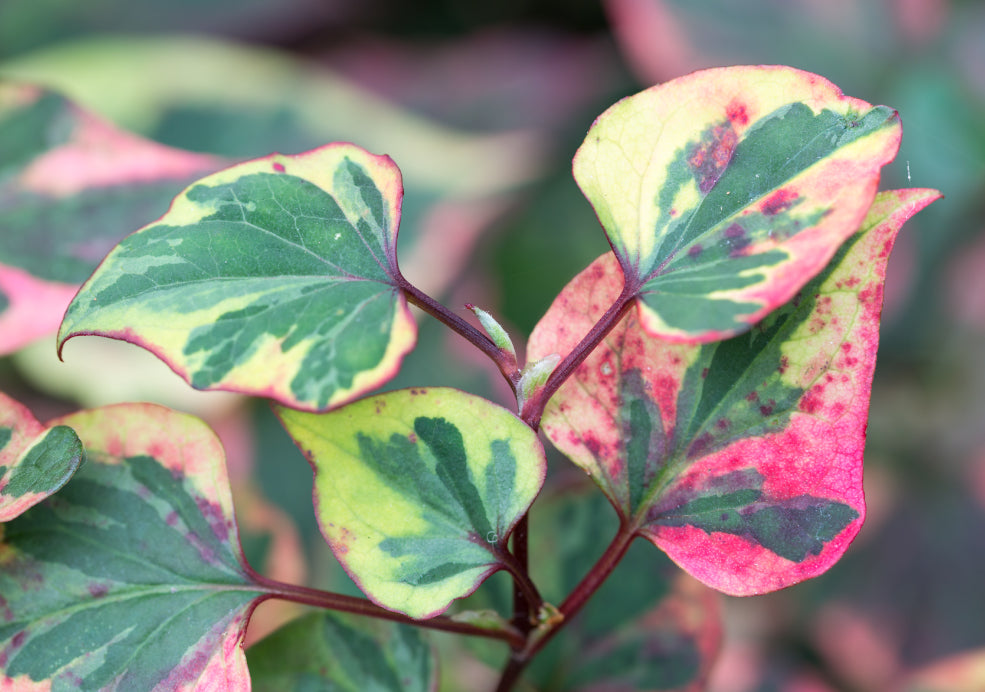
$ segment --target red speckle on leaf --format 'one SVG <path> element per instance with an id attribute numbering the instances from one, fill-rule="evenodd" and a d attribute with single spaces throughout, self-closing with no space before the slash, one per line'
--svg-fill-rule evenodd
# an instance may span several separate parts
<path id="1" fill-rule="evenodd" d="M 822 385 L 815 385 L 803 396 L 799 404 L 799 409 L 804 412 L 810 414 L 815 414 L 820 410 L 824 402 L 823 398 L 824 388 Z"/>
<path id="2" fill-rule="evenodd" d="M 285 172 L 285 166 L 279 162 L 275 162 L 274 164 L 273 162 L 273 169 L 278 172 L 281 173 Z"/>
<path id="3" fill-rule="evenodd" d="M 733 101 L 727 108 L 726 114 L 730 122 L 735 126 L 744 126 L 748 124 L 749 118 L 747 110 L 744 104 L 739 102 Z"/>
<path id="4" fill-rule="evenodd" d="M 18 648 L 22 646 L 27 636 L 26 630 L 21 630 L 14 635 L 11 640 L 11 648 Z"/>
<path id="5" fill-rule="evenodd" d="M 706 379 L 708 374 L 709 370 L 708 368 L 704 368 L 702 371 L 701 376 L 702 379 Z"/>
<path id="6" fill-rule="evenodd" d="M 750 402 L 754 402 L 758 400 L 759 398 L 758 392 L 754 390 L 747 395 L 746 395 L 745 399 Z"/>
<path id="7" fill-rule="evenodd" d="M 714 440 L 714 438 L 711 434 L 706 432 L 696 438 L 689 449 L 689 456 L 694 457 L 700 456 L 710 447 Z"/>
<path id="8" fill-rule="evenodd" d="M 600 442 L 595 436 L 591 435 L 586 435 L 582 441 L 584 445 L 594 456 L 598 456 L 601 446 Z"/>
<path id="9" fill-rule="evenodd" d="M 762 203 L 761 210 L 764 215 L 773 216 L 789 209 L 798 197 L 797 193 L 787 189 L 780 189 L 775 192 Z"/>
<path id="10" fill-rule="evenodd" d="M 229 527 L 224 513 L 219 505 L 203 498 L 196 498 L 196 503 L 200 512 L 209 524 L 217 538 L 224 542 L 229 539 Z"/>
<path id="11" fill-rule="evenodd" d="M 695 174 L 698 181 L 699 189 L 703 194 L 709 192 L 715 185 L 727 166 L 737 143 L 737 135 L 729 123 L 713 127 L 708 139 L 695 146 L 689 157 L 688 162 Z"/>
<path id="12" fill-rule="evenodd" d="M 167 525 L 172 527 L 176 525 L 178 521 L 179 516 L 176 511 L 172 511 L 168 513 L 165 519 Z"/>
<path id="13" fill-rule="evenodd" d="M 411 444 L 416 444 L 418 440 L 418 439 L 415 433 L 411 432 L 408 436 L 408 439 Z"/>
<path id="14" fill-rule="evenodd" d="M 716 428 L 722 431 L 726 431 L 730 428 L 731 424 L 729 420 L 725 418 L 720 418 L 716 423 Z"/>
<path id="15" fill-rule="evenodd" d="M 763 405 L 758 408 L 762 416 L 766 417 L 771 415 L 774 410 L 773 402 L 771 401 L 771 405 Z"/>
<path id="16" fill-rule="evenodd" d="M 724 232 L 725 237 L 729 239 L 733 239 L 740 238 L 744 236 L 745 232 L 744 228 L 740 225 L 736 223 L 732 223 Z"/>
<path id="17" fill-rule="evenodd" d="M 88 591 L 93 598 L 101 598 L 105 596 L 108 592 L 108 586 L 101 584 L 92 584 L 88 586 Z"/>
<path id="18" fill-rule="evenodd" d="M 780 357 L 780 364 L 778 370 L 779 374 L 783 375 L 787 370 L 789 366 L 789 359 L 786 355 Z"/>
<path id="19" fill-rule="evenodd" d="M 688 256 L 693 258 L 698 256 L 703 252 L 703 247 L 699 244 L 695 244 L 690 247 L 688 251 Z"/>

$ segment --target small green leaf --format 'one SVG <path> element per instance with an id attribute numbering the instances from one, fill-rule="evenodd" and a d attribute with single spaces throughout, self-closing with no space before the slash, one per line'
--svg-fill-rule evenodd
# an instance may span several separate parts
<path id="1" fill-rule="evenodd" d="M 250 648 L 247 656 L 254 689 L 258 692 L 286 692 L 312 690 L 331 690 L 339 692 L 435 692 L 438 680 L 434 656 L 418 628 L 324 612 L 305 616 L 287 625 Z"/>
<path id="2" fill-rule="evenodd" d="M 861 471 L 870 386 L 875 363 L 885 267 L 896 233 L 909 217 L 940 196 L 935 190 L 903 190 L 879 194 L 861 230 L 840 249 L 828 268 L 791 301 L 743 336 L 705 345 L 672 344 L 649 337 L 634 313 L 624 319 L 559 391 L 546 410 L 541 426 L 555 445 L 592 476 L 623 518 L 696 578 L 724 592 L 743 596 L 777 589 L 822 573 L 844 553 L 864 519 Z M 619 294 L 623 281 L 613 256 L 608 255 L 595 262 L 565 289 L 530 338 L 531 358 L 546 352 L 566 352 Z"/>
<path id="3" fill-rule="evenodd" d="M 402 187 L 398 169 L 387 156 L 374 156 L 353 145 L 335 144 L 294 156 L 274 155 L 232 167 L 197 182 L 182 193 L 163 218 L 128 237 L 107 257 L 69 306 L 59 334 L 59 347 L 78 334 L 98 334 L 131 341 L 152 350 L 196 388 L 229 390 L 270 397 L 296 408 L 319 410 L 338 405 L 382 384 L 396 373 L 403 355 L 415 344 L 416 328 L 400 289 L 395 247 Z"/>
<path id="4" fill-rule="evenodd" d="M 839 245 L 858 228 L 877 191 L 880 168 L 895 156 L 901 136 L 899 118 L 893 110 L 844 96 L 835 86 L 818 76 L 781 65 L 706 69 L 659 85 L 616 103 L 598 118 L 574 158 L 574 176 L 601 220 L 629 285 L 639 297 L 639 320 L 648 333 L 683 342 L 708 342 L 743 332 L 793 295 L 826 265 Z"/>
<path id="5" fill-rule="evenodd" d="M 366 594 L 380 605 L 421 619 L 441 613 L 452 600 L 469 594 L 488 575 L 502 568 L 507 539 L 514 525 L 527 510 L 543 483 L 546 462 L 537 435 L 510 412 L 481 398 L 446 388 L 401 390 L 365 399 L 328 414 L 313 414 L 278 408 L 278 413 L 287 430 L 315 467 L 315 504 L 318 523 L 334 554 Z"/>
<path id="6" fill-rule="evenodd" d="M 219 440 L 200 420 L 150 404 L 115 406 L 74 414 L 56 422 L 77 429 L 88 450 L 89 462 L 61 492 L 5 525 L 4 543 L 0 548 L 0 593 L 4 594 L 4 617 L 0 629 L 0 686 L 49 682 L 52 689 L 92 689 L 149 690 L 202 689 L 248 690 L 250 685 L 241 643 L 247 617 L 263 589 L 254 584 L 242 560 Z"/>
<path id="7" fill-rule="evenodd" d="M 57 491 L 66 483 L 84 462 L 85 456 L 81 441 L 70 427 L 57 425 L 46 429 L 19 403 L 0 393 L 0 522 L 9 521 Z"/>
<path id="8" fill-rule="evenodd" d="M 174 149 L 122 132 L 55 93 L 32 86 L 0 82 L 0 219 L 0 353 L 13 352 L 36 338 L 54 333 L 65 310 L 79 286 L 113 245 L 135 228 L 165 211 L 174 195 L 191 180 L 222 165 L 218 158 Z"/>

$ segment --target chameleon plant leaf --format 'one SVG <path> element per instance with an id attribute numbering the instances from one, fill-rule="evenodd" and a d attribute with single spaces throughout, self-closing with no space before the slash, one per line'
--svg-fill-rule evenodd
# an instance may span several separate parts
<path id="1" fill-rule="evenodd" d="M 629 312 L 548 404 L 542 427 L 554 444 L 594 478 L 621 516 L 692 575 L 718 590 L 738 595 L 768 592 L 819 574 L 841 557 L 864 519 L 861 470 L 870 387 L 875 363 L 886 260 L 896 235 L 905 220 L 939 196 L 935 190 L 905 190 L 880 193 L 859 232 L 842 247 L 829 266 L 790 302 L 747 333 L 726 341 L 702 345 L 668 343 L 648 336 L 635 312 Z M 531 357 L 569 350 L 619 293 L 623 278 L 613 257 L 608 254 L 591 265 L 565 289 L 531 336 Z"/>
<path id="2" fill-rule="evenodd" d="M 219 158 L 175 149 L 124 132 L 53 92 L 29 85 L 0 82 L 0 275 L 0 353 L 13 352 L 33 340 L 54 333 L 74 293 L 107 252 L 129 232 L 164 212 L 173 196 L 194 179 L 223 166 Z"/>
<path id="3" fill-rule="evenodd" d="M 505 566 L 507 540 L 514 525 L 526 511 L 543 483 L 546 461 L 537 435 L 510 412 L 481 398 L 448 388 L 407 389 L 367 398 L 323 415 L 280 408 L 278 413 L 287 430 L 311 462 L 315 471 L 314 503 L 319 527 L 338 559 L 371 600 L 418 619 L 438 615 L 454 600 L 472 592 L 489 574 Z"/>
<path id="4" fill-rule="evenodd" d="M 682 342 L 708 342 L 740 333 L 785 302 L 825 266 L 840 244 L 860 226 L 877 190 L 880 168 L 895 156 L 901 136 L 899 118 L 893 110 L 844 96 L 835 86 L 816 75 L 780 65 L 708 69 L 661 84 L 618 102 L 597 119 L 574 158 L 574 176 L 598 215 L 633 294 L 638 296 L 639 322 L 649 333 Z"/>
<path id="5" fill-rule="evenodd" d="M 0 626 L 0 689 L 190 690 L 195 689 L 250 690 L 250 682 L 241 643 L 248 615 L 262 593 L 242 559 L 220 442 L 201 420 L 150 404 L 126 404 L 74 414 L 55 422 L 77 430 L 88 451 L 88 462 L 62 490 L 6 525 L 0 552 L 0 591 L 3 595 L 3 620 Z"/>
<path id="6" fill-rule="evenodd" d="M 59 425 L 46 428 L 21 404 L 0 393 L 0 522 L 10 521 L 58 490 L 70 479 L 84 461 L 85 456 L 81 441 L 70 427 Z"/>
<path id="7" fill-rule="evenodd" d="M 95 334 L 132 341 L 154 352 L 196 388 L 229 390 L 269 397 L 302 410 L 322 410 L 345 402 L 391 378 L 416 339 L 416 327 L 400 289 L 395 249 L 402 191 L 399 171 L 388 157 L 372 155 L 351 144 L 334 144 L 294 156 L 274 155 L 240 164 L 198 181 L 177 197 L 167 215 L 123 240 L 105 259 L 68 308 L 58 337 L 60 350 L 71 336 Z"/>

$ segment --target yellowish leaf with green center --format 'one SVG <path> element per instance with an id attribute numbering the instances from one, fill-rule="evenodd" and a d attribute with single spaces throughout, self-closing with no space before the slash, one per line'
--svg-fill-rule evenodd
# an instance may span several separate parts
<path id="1" fill-rule="evenodd" d="M 402 390 L 368 398 L 327 414 L 315 414 L 280 408 L 277 415 L 315 468 L 314 504 L 321 531 L 346 570 L 374 602 L 416 618 L 428 618 L 445 610 L 451 601 L 471 593 L 489 574 L 510 565 L 505 543 L 516 522 L 527 510 L 543 484 L 546 461 L 537 435 L 509 411 L 478 397 L 448 388 Z"/>
<path id="2" fill-rule="evenodd" d="M 858 229 L 877 191 L 880 169 L 896 155 L 902 131 L 896 111 L 846 96 L 822 77 L 788 67 L 761 66 L 720 68 L 698 72 L 652 88 L 618 102 L 598 118 L 574 158 L 574 176 L 595 209 L 619 261 L 631 294 L 638 297 L 641 326 L 652 334 L 680 342 L 709 342 L 742 332 L 789 299 L 826 265 L 840 244 Z"/>
<path id="3" fill-rule="evenodd" d="M 396 240 L 402 189 L 399 171 L 388 157 L 373 155 L 351 144 L 335 144 L 294 156 L 274 155 L 232 167 L 199 181 L 184 191 L 164 217 L 127 238 L 110 253 L 69 306 L 58 338 L 60 350 L 71 336 L 94 334 L 132 341 L 155 353 L 196 388 L 228 390 L 269 397 L 302 410 L 321 410 L 341 404 L 381 385 L 398 371 L 401 359 L 414 345 L 417 330 L 399 286 L 403 284 L 396 261 Z"/>

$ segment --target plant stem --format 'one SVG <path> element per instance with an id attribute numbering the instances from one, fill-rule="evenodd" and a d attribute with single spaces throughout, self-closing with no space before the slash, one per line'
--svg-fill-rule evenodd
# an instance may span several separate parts
<path id="1" fill-rule="evenodd" d="M 639 293 L 639 285 L 626 283 L 618 297 L 586 335 L 554 370 L 541 390 L 525 404 L 520 418 L 537 431 L 546 404 L 557 390 L 584 361 L 607 335 L 620 321 Z"/>
<path id="2" fill-rule="evenodd" d="M 311 606 L 393 621 L 405 624 L 460 634 L 497 639 L 505 642 L 513 648 L 522 647 L 526 638 L 512 627 L 495 629 L 458 621 L 446 616 L 440 616 L 423 620 L 416 620 L 403 614 L 385 609 L 365 599 L 274 581 L 250 570 L 252 579 L 268 592 L 269 596 Z"/>
<path id="3" fill-rule="evenodd" d="M 460 316 L 418 289 L 400 275 L 398 286 L 405 294 L 409 302 L 440 321 L 474 345 L 495 363 L 515 394 L 519 380 L 519 373 L 516 367 L 516 363 L 485 334 L 476 328 Z"/>
<path id="4" fill-rule="evenodd" d="M 623 521 L 616 536 L 586 575 L 572 591 L 559 608 L 561 616 L 556 623 L 528 637 L 527 647 L 521 651 L 513 649 L 509 660 L 502 673 L 496 692 L 508 692 L 519 678 L 525 668 L 533 657 L 576 615 L 609 576 L 624 556 L 636 534 L 634 527 L 627 522 Z"/>

